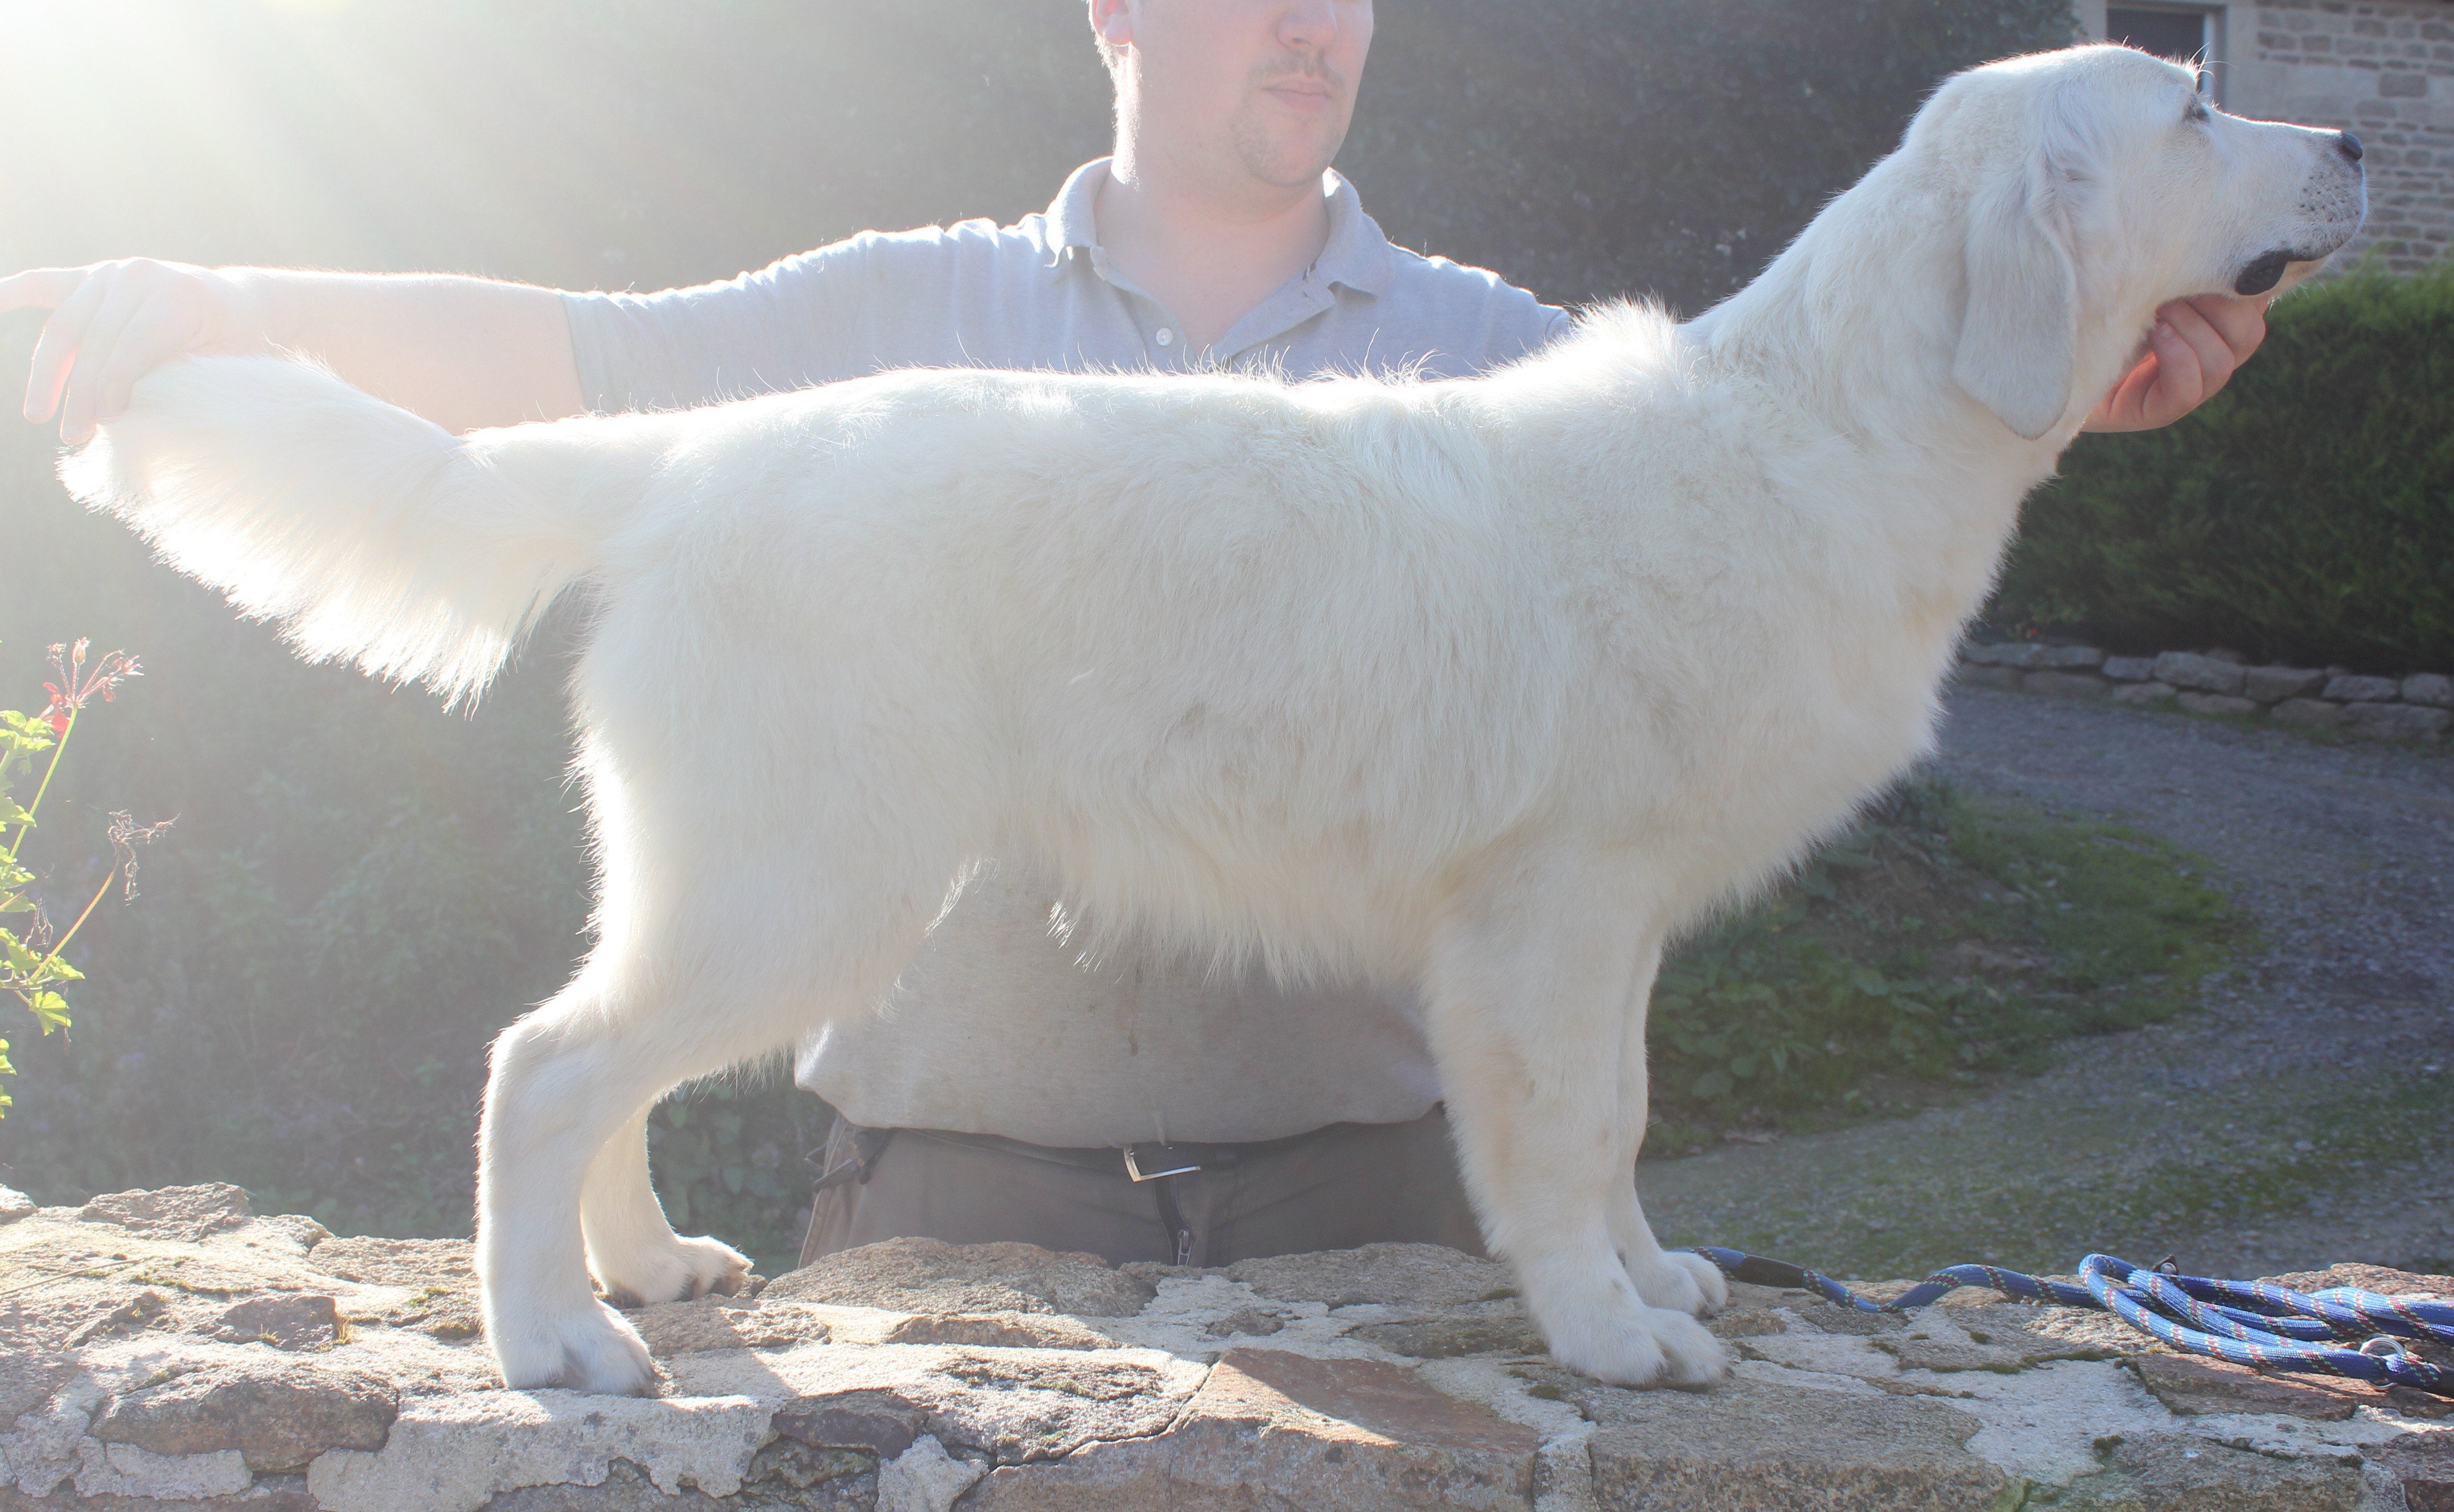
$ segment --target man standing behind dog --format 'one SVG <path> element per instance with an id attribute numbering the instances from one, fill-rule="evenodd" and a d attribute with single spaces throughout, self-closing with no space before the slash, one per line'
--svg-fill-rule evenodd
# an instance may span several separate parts
<path id="1" fill-rule="evenodd" d="M 644 296 L 569 293 L 468 278 L 202 269 L 137 260 L 0 278 L 0 308 L 53 307 L 33 358 L 25 412 L 76 443 L 123 407 L 137 377 L 180 352 L 304 351 L 368 391 L 458 431 L 605 410 L 698 404 L 912 365 L 1182 371 L 1266 359 L 1293 375 L 1359 370 L 1460 377 L 1516 358 L 1563 330 L 1570 317 L 1488 273 L 1394 249 L 1329 165 L 1343 139 L 1373 30 L 1372 0 L 1090 0 L 1090 20 L 1116 84 L 1116 154 L 1074 172 L 1048 212 L 1001 230 L 985 223 L 854 238 L 725 283 Z M 1453 1168 L 1432 1060 L 1409 1001 L 1361 982 L 1295 990 L 1155 954 L 1078 960 L 1061 910 L 1023 859 L 1008 860 L 976 879 L 879 1017 L 829 1026 L 803 1049 L 797 1079 L 840 1109 L 803 1258 L 905 1234 L 966 1242 L 1006 1240 L 1182 1264 L 1404 1239 L 1480 1247 Z M 2264 334 L 2260 301 L 2204 299 L 2162 311 L 2147 355 L 2090 420 L 2097 430 L 2168 424 L 2220 389 Z"/>

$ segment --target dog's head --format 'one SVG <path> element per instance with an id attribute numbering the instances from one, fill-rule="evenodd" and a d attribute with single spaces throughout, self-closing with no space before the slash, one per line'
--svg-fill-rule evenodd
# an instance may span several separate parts
<path id="1" fill-rule="evenodd" d="M 2343 131 L 2243 119 L 2218 110 L 2201 94 L 2194 71 L 2123 47 L 2096 46 L 2007 60 L 1950 79 L 1911 126 L 1903 154 L 1922 171 L 1941 175 L 1943 197 L 1964 204 L 1965 306 L 1952 372 L 1961 385 L 2020 436 L 2041 438 L 2067 420 L 2082 382 L 2111 381 L 2162 302 L 2200 293 L 2266 294 L 2299 283 L 2353 236 L 2366 212 L 2360 143 Z"/>

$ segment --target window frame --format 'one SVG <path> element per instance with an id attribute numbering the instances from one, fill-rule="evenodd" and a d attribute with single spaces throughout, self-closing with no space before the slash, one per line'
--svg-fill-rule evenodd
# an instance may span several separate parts
<path id="1" fill-rule="evenodd" d="M 2109 40 L 2111 30 L 2109 17 L 2112 10 L 2142 11 L 2196 16 L 2201 20 L 2203 53 L 2202 90 L 2215 105 L 2225 104 L 2229 51 L 2230 3 L 2182 3 L 2179 0 L 2130 0 L 2117 5 L 2102 1 L 2082 7 L 2081 18 L 2086 34 L 2094 40 Z"/>

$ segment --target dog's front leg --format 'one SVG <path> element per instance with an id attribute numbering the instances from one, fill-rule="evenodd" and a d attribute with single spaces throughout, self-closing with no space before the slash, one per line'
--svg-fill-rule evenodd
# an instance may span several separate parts
<path id="1" fill-rule="evenodd" d="M 1654 1277 L 1662 1256 L 1634 1207 L 1633 1166 L 1646 1111 L 1622 1100 L 1622 1067 L 1633 1058 L 1640 1066 L 1642 1018 L 1629 1008 L 1648 987 L 1659 942 L 1639 888 L 1609 859 L 1529 859 L 1492 877 L 1454 911 L 1434 945 L 1426 981 L 1427 1019 L 1467 1185 L 1493 1250 L 1515 1263 L 1531 1312 L 1562 1364 L 1620 1384 L 1707 1382 L 1726 1369 L 1722 1347 L 1689 1313 L 1696 1300 Z"/>
<path id="2" fill-rule="evenodd" d="M 1634 1284 L 1647 1304 L 1703 1317 L 1719 1311 L 1728 1303 L 1728 1281 L 1717 1265 L 1692 1251 L 1666 1251 L 1659 1245 L 1642 1211 L 1633 1173 L 1649 1122 L 1649 1079 L 1645 1034 L 1648 1005 L 1660 954 L 1658 940 L 1643 955 L 1631 989 L 1620 1049 L 1619 1102 L 1621 1133 L 1630 1139 L 1621 1166 L 1631 1177 L 1617 1188 L 1608 1211 L 1612 1239 Z"/>

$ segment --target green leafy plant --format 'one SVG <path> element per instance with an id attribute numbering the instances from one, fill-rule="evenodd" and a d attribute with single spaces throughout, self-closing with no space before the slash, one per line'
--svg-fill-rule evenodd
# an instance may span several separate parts
<path id="1" fill-rule="evenodd" d="M 0 710 L 0 828 L 13 831 L 0 857 L 0 914 L 24 917 L 17 930 L 0 926 L 0 985 L 30 1012 L 45 1036 L 70 1026 L 67 1000 L 58 986 L 82 980 L 84 975 L 64 958 L 66 950 L 115 882 L 131 897 L 137 868 L 135 849 L 170 825 L 138 826 L 128 813 L 113 813 L 107 835 L 113 849 L 113 864 L 66 932 L 55 933 L 38 898 L 35 874 L 20 860 L 20 852 L 85 709 L 96 698 L 111 703 L 120 683 L 142 675 L 136 656 L 114 650 L 87 668 L 90 642 L 81 638 L 72 645 L 54 643 L 48 654 L 59 682 L 44 684 L 50 700 L 40 716 Z M 20 805 L 14 789 L 48 752 L 31 801 Z M 0 1039 L 0 1075 L 15 1075 L 7 1039 Z M 0 1091 L 0 1117 L 14 1103 L 9 1094 Z"/>

